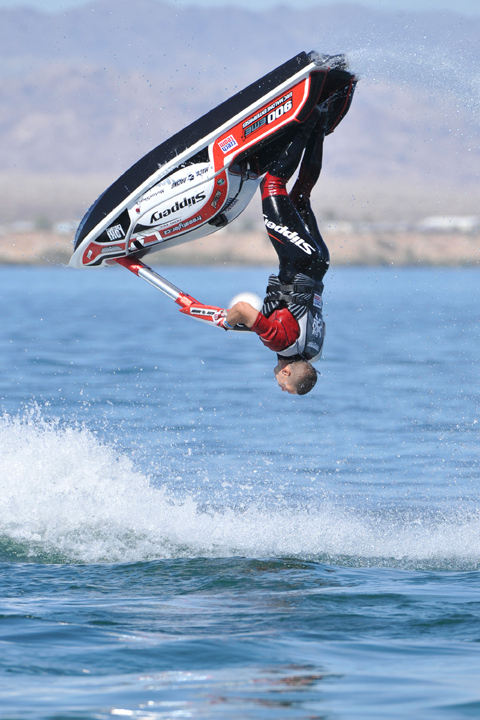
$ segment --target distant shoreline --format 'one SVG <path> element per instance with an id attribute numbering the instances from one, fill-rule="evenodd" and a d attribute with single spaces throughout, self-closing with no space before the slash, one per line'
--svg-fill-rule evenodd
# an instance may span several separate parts
<path id="1" fill-rule="evenodd" d="M 324 236 L 330 250 L 332 266 L 414 266 L 467 266 L 478 265 L 480 261 L 480 235 L 441 233 L 346 233 L 325 231 Z M 148 263 L 164 265 L 243 265 L 248 266 L 275 265 L 276 257 L 268 239 L 262 231 L 238 234 L 223 230 L 203 239 L 164 249 L 148 257 Z M 6 233 L 0 237 L 0 265 L 44 265 L 67 264 L 72 255 L 72 237 L 48 232 Z"/>

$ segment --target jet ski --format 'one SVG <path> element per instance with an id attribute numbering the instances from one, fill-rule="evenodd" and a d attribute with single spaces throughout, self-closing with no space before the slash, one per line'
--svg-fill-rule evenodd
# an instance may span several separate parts
<path id="1" fill-rule="evenodd" d="M 135 272 L 143 266 L 141 259 L 150 252 L 207 236 L 235 220 L 250 202 L 263 176 L 316 105 L 321 105 L 328 115 L 327 134 L 332 133 L 349 109 L 356 82 L 343 55 L 327 56 L 312 52 L 302 52 L 218 106 L 151 151 L 130 168 L 101 195 L 86 213 L 77 230 L 70 266 L 76 268 L 95 268 L 120 263 Z"/>

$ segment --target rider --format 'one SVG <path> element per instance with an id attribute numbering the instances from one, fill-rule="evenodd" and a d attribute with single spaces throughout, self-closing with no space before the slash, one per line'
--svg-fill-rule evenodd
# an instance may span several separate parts
<path id="1" fill-rule="evenodd" d="M 228 312 L 224 324 L 230 328 L 238 324 L 244 324 L 257 334 L 266 346 L 277 353 L 278 363 L 274 370 L 277 382 L 284 392 L 301 395 L 308 393 L 316 384 L 317 372 L 311 363 L 320 358 L 325 334 L 325 326 L 322 315 L 323 278 L 329 267 L 329 252 L 321 236 L 310 203 L 310 194 L 320 174 L 327 115 L 317 106 L 308 119 L 300 128 L 293 140 L 261 182 L 263 212 L 266 229 L 279 258 L 279 273 L 270 277 L 262 313 L 246 302 L 237 302 Z M 304 155 L 297 180 L 289 196 L 285 187 L 298 165 L 304 151 Z"/>

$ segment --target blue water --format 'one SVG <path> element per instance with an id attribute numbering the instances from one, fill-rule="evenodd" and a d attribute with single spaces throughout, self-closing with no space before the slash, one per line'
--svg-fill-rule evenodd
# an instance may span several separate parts
<path id="1" fill-rule="evenodd" d="M 320 382 L 311 394 L 300 399 L 280 392 L 273 377 L 274 356 L 252 335 L 224 333 L 181 316 L 169 300 L 122 268 L 94 271 L 2 267 L 0 271 L 0 673 L 0 717 L 4 720 L 102 720 L 116 716 L 155 720 L 179 718 L 264 719 L 478 718 L 480 714 L 480 503 L 478 497 L 480 272 L 475 269 L 335 269 L 329 273 L 325 300 L 327 335 Z M 262 294 L 270 269 L 167 268 L 166 277 L 201 300 L 223 305 L 242 289 Z"/>

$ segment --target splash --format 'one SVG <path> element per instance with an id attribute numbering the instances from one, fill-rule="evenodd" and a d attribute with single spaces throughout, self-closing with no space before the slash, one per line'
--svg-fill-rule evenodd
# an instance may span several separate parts
<path id="1" fill-rule="evenodd" d="M 419 26 L 412 36 L 407 16 L 404 21 L 376 33 L 372 31 L 362 47 L 350 38 L 347 56 L 350 66 L 366 83 L 381 84 L 421 92 L 433 101 L 439 114 L 438 122 L 457 132 L 458 113 L 465 111 L 473 127 L 478 131 L 478 111 L 480 104 L 480 72 L 478 66 L 478 49 L 474 46 L 458 47 L 457 41 L 461 34 L 458 30 L 447 42 L 438 28 L 433 34 L 427 23 L 423 27 L 423 32 Z M 411 16 L 410 21 L 419 21 Z"/>
<path id="2" fill-rule="evenodd" d="M 131 460 L 112 445 L 105 444 L 89 429 L 79 426 L 63 426 L 58 422 L 48 422 L 34 412 L 20 418 L 4 415 L 0 420 L 0 556 L 5 560 L 27 560 L 41 562 L 127 562 L 180 557 L 296 557 L 357 566 L 364 565 L 451 569 L 476 568 L 480 563 L 480 518 L 417 517 L 406 519 L 393 512 L 367 516 L 353 509 L 326 504 L 316 507 L 268 511 L 253 503 L 241 512 L 229 507 L 207 511 L 200 509 L 193 499 L 175 500 L 164 489 L 154 487 L 147 476 L 136 470 Z"/>
<path id="3" fill-rule="evenodd" d="M 476 67 L 469 66 L 462 57 L 440 54 L 434 55 L 429 48 L 416 47 L 415 52 L 408 53 L 402 52 L 397 48 L 358 49 L 348 53 L 349 64 L 359 77 L 368 83 L 382 84 L 424 93 L 434 101 L 440 114 L 438 120 L 439 124 L 448 125 L 455 131 L 459 113 L 463 110 L 474 127 L 478 130 L 478 109 L 480 105 L 480 74 Z"/>

